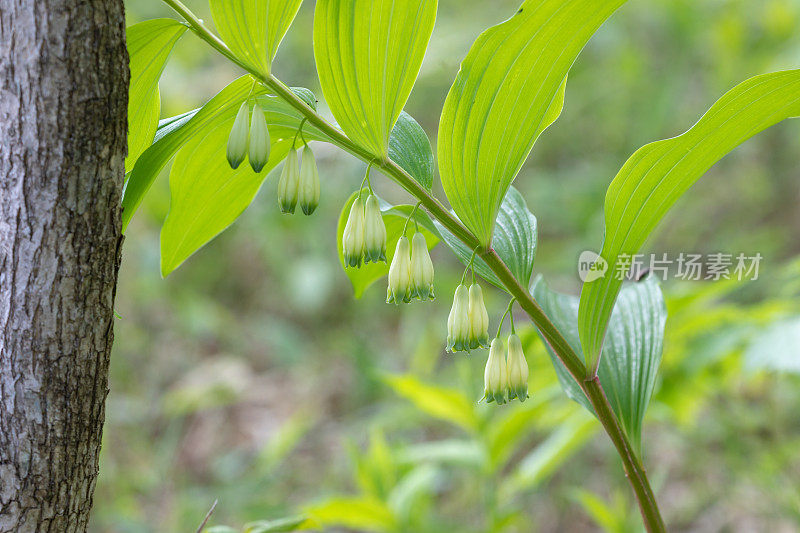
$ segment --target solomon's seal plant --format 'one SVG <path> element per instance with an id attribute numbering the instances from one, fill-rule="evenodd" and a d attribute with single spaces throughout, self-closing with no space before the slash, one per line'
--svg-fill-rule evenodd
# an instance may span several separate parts
<path id="1" fill-rule="evenodd" d="M 617 451 L 648 531 L 666 531 L 642 461 L 641 436 L 644 414 L 654 388 L 664 332 L 665 311 L 659 285 L 650 279 L 625 288 L 619 277 L 610 274 L 583 284 L 579 302 L 550 291 L 538 278 L 531 287 L 537 240 L 537 221 L 513 183 L 539 135 L 558 118 L 562 108 L 569 69 L 589 39 L 626 0 L 526 0 L 510 19 L 483 32 L 467 53 L 442 108 L 435 157 L 426 133 L 403 109 L 419 71 L 436 20 L 437 0 L 316 0 L 312 46 L 322 94 L 338 126 L 317 112 L 317 97 L 305 88 L 287 86 L 273 71 L 273 60 L 302 0 L 210 0 L 217 36 L 179 0 L 164 0 L 184 21 L 146 21 L 137 26 L 137 36 L 148 35 L 153 45 L 134 50 L 148 67 L 134 75 L 130 105 L 147 108 L 130 125 L 130 146 L 151 146 L 133 151 L 126 161 L 123 224 L 127 225 L 159 172 L 174 158 L 170 173 L 171 205 L 161 233 L 162 273 L 167 275 L 233 221 L 250 204 L 268 172 L 284 159 L 278 186 L 279 210 L 291 214 L 299 201 L 306 215 L 314 211 L 319 200 L 319 178 L 309 142 L 328 142 L 360 160 L 379 171 L 409 194 L 409 204 L 389 205 L 376 199 L 371 184 L 355 193 L 338 226 L 342 264 L 358 292 L 388 273 L 387 301 L 396 303 L 433 297 L 433 266 L 427 248 L 443 241 L 472 272 L 471 287 L 465 285 L 466 272 L 455 291 L 446 329 L 447 351 L 468 351 L 487 346 L 489 317 L 476 276 L 508 293 L 535 325 L 553 361 L 563 389 L 597 418 Z M 674 203 L 718 160 L 753 135 L 789 117 L 800 116 L 800 69 L 761 74 L 730 89 L 684 134 L 642 147 L 626 162 L 607 188 L 601 257 L 615 273 L 622 258 L 636 254 Z M 199 109 L 159 122 L 158 107 L 149 103 L 171 48 L 188 29 L 245 72 Z M 527 363 L 513 325 L 506 352 L 498 337 L 491 342 L 485 375 L 485 400 L 495 403 L 527 398 Z M 436 168 L 452 212 L 431 192 Z M 411 244 L 406 234 L 411 220 L 415 226 Z M 619 343 L 603 343 L 609 331 Z M 397 232 L 397 218 L 405 219 L 402 232 Z M 249 154 L 251 168 L 239 166 Z"/>

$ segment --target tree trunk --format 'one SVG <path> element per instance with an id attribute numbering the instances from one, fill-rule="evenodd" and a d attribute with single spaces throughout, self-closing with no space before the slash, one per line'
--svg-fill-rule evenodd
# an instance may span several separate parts
<path id="1" fill-rule="evenodd" d="M 120 200 L 126 151 L 128 63 L 125 41 L 123 0 L 0 0 L 0 532 L 48 531 L 61 532 L 86 531 L 98 469 L 113 322 L 113 305 L 121 247 Z"/>

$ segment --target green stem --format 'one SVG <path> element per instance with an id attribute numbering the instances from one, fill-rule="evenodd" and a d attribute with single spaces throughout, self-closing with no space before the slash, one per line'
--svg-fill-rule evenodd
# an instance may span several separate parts
<path id="1" fill-rule="evenodd" d="M 656 500 L 648 480 L 645 469 L 640 459 L 634 451 L 617 418 L 611 408 L 608 400 L 597 376 L 584 380 L 581 387 L 593 406 L 596 414 L 612 441 L 623 463 L 625 473 L 635 493 L 645 525 L 650 532 L 667 532 L 666 527 L 660 514 Z"/>
<path id="2" fill-rule="evenodd" d="M 593 405 L 597 416 L 621 457 L 626 474 L 637 498 L 647 531 L 660 533 L 666 531 L 644 469 L 641 462 L 615 416 L 598 379 L 591 376 L 582 358 L 575 351 L 533 298 L 526 287 L 521 285 L 491 246 L 484 246 L 472 232 L 467 228 L 405 170 L 386 156 L 378 156 L 350 140 L 345 134 L 322 117 L 287 86 L 270 73 L 259 72 L 238 59 L 221 40 L 205 27 L 202 22 L 179 0 L 162 0 L 186 20 L 193 32 L 233 63 L 245 70 L 292 106 L 311 124 L 324 134 L 334 145 L 368 163 L 372 163 L 413 196 L 418 199 L 422 206 L 449 231 L 482 258 L 532 320 L 561 362 L 580 386 Z"/>
<path id="3" fill-rule="evenodd" d="M 506 310 L 502 316 L 498 326 L 497 333 L 495 338 L 499 338 L 506 316 L 512 313 L 512 308 L 515 301 L 515 297 L 512 297 L 508 305 Z"/>

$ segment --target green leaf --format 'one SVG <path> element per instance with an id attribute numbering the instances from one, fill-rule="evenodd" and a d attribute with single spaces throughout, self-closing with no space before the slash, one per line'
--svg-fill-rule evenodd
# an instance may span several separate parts
<path id="1" fill-rule="evenodd" d="M 520 491 L 532 488 L 541 484 L 551 475 L 571 456 L 583 447 L 595 433 L 598 427 L 595 421 L 580 411 L 576 412 L 526 456 L 522 460 L 517 468 L 506 480 L 502 490 L 503 494 L 516 494 Z"/>
<path id="2" fill-rule="evenodd" d="M 424 462 L 431 462 L 478 468 L 487 466 L 488 460 L 485 448 L 478 442 L 474 440 L 466 440 L 448 439 L 411 445 L 402 450 L 398 455 L 398 461 L 408 465 L 414 465 Z"/>
<path id="3" fill-rule="evenodd" d="M 146 193 L 159 173 L 181 147 L 199 133 L 211 129 L 231 116 L 235 116 L 236 111 L 253 87 L 252 80 L 249 76 L 243 76 L 230 84 L 196 112 L 166 125 L 164 129 L 168 130 L 157 138 L 156 142 L 145 151 L 139 159 L 126 180 L 122 201 L 123 209 L 122 220 L 124 231 Z"/>
<path id="4" fill-rule="evenodd" d="M 387 376 L 383 379 L 396 393 L 411 401 L 420 410 L 432 416 L 452 423 L 470 432 L 474 432 L 478 426 L 478 420 L 474 407 L 474 402 L 470 401 L 461 391 L 422 382 L 410 375 L 401 375 L 397 376 Z"/>
<path id="5" fill-rule="evenodd" d="M 462 222 L 486 245 L 490 243 L 495 217 L 508 188 L 518 173 L 537 138 L 559 115 L 563 104 L 564 88 L 568 71 L 583 47 L 600 26 L 626 0 L 526 0 L 512 18 L 483 32 L 470 49 L 447 96 L 439 125 L 438 146 L 439 169 L 445 193 Z"/>
<path id="6" fill-rule="evenodd" d="M 642 426 L 646 409 L 653 392 L 662 354 L 664 333 L 667 315 L 665 304 L 658 281 L 653 275 L 641 281 L 627 284 L 622 290 L 613 312 L 609 325 L 608 341 L 603 349 L 598 375 L 607 397 L 623 428 L 637 450 L 640 449 Z M 548 288 L 541 278 L 537 278 L 533 288 L 532 294 L 577 353 L 581 354 L 578 330 L 578 298 L 555 293 Z M 579 402 L 589 411 L 593 411 L 587 398 L 548 346 L 548 350 L 563 388 L 569 397 Z"/>
<path id="7" fill-rule="evenodd" d="M 543 391 L 538 391 L 530 400 L 499 417 L 488 429 L 486 436 L 487 445 L 491 461 L 495 468 L 502 469 L 528 435 L 536 429 L 536 421 L 540 421 L 548 410 L 552 411 L 554 395 L 561 395 L 556 387 L 552 387 Z"/>
<path id="8" fill-rule="evenodd" d="M 714 164 L 737 146 L 757 133 L 787 118 L 800 115 L 800 69 L 756 76 L 738 85 L 719 99 L 693 127 L 680 136 L 648 144 L 635 152 L 624 165 L 608 188 L 605 203 L 605 238 L 601 255 L 608 267 L 606 275 L 583 285 L 580 303 L 580 338 L 591 367 L 596 367 L 614 302 L 622 284 L 619 271 L 625 259 L 635 255 L 671 206 Z"/>
<path id="9" fill-rule="evenodd" d="M 235 170 L 231 168 L 225 156 L 227 140 L 234 120 L 233 114 L 219 115 L 213 124 L 207 125 L 202 135 L 196 135 L 179 150 L 170 172 L 170 209 L 161 231 L 161 272 L 165 277 L 196 251 L 235 221 L 250 204 L 270 170 L 283 162 L 294 140 L 296 130 L 302 119 L 290 106 L 275 96 L 261 94 L 252 100 L 264 110 L 271 138 L 270 159 L 257 175 L 249 165 L 241 165 Z M 304 125 L 303 134 L 306 140 L 323 139 L 322 135 L 312 127 Z M 297 138 L 297 148 L 302 142 Z"/>
<path id="10" fill-rule="evenodd" d="M 537 243 L 537 222 L 535 216 L 529 211 L 522 195 L 513 187 L 509 188 L 498 212 L 492 243 L 494 249 L 523 287 L 528 287 L 532 275 Z M 472 256 L 472 250 L 437 221 L 436 226 L 443 240 L 455 253 L 466 266 Z M 503 284 L 481 258 L 476 256 L 473 263 L 477 274 L 501 289 L 506 290 Z"/>
<path id="11" fill-rule="evenodd" d="M 800 346 L 800 317 L 796 316 L 772 324 L 759 333 L 749 344 L 744 354 L 745 367 L 750 370 L 758 369 L 800 374 L 800 357 L 798 357 L 797 347 Z"/>
<path id="12" fill-rule="evenodd" d="M 133 25 L 126 29 L 128 51 L 130 59 L 130 83 L 128 109 L 128 154 L 125 161 L 126 172 L 132 168 L 137 159 L 152 142 L 158 125 L 160 112 L 160 100 L 158 82 L 167 60 L 175 44 L 187 29 L 186 25 L 172 19 L 153 19 Z"/>
<path id="13" fill-rule="evenodd" d="M 532 295 L 577 354 L 581 354 L 579 336 L 577 326 L 577 318 L 578 298 L 573 296 L 561 294 L 551 290 L 546 284 L 541 276 L 536 276 L 531 291 Z M 590 402 L 569 372 L 551 349 L 547 342 L 543 342 L 551 359 L 559 382 L 568 397 L 577 402 L 589 411 L 594 412 Z"/>
<path id="14" fill-rule="evenodd" d="M 373 498 L 338 497 L 330 499 L 320 504 L 312 506 L 307 509 L 308 514 L 323 527 L 338 526 L 349 528 L 359 531 L 372 531 L 383 532 L 396 530 L 396 519 L 393 513 L 386 504 Z"/>
<path id="15" fill-rule="evenodd" d="M 288 30 L 303 0 L 210 0 L 210 7 L 215 26 L 222 38 L 233 53 L 246 64 L 262 74 L 268 74 L 280 43 Z"/>
<path id="16" fill-rule="evenodd" d="M 439 477 L 439 472 L 435 467 L 429 464 L 424 464 L 414 468 L 405 475 L 396 485 L 389 496 L 388 501 L 388 505 L 393 510 L 394 514 L 402 520 L 406 520 L 410 519 L 417 508 L 416 505 L 422 498 L 426 496 L 430 497 L 431 493 L 435 490 L 436 483 Z"/>
<path id="17" fill-rule="evenodd" d="M 252 77 L 243 76 L 230 84 L 198 110 L 183 114 L 179 118 L 162 121 L 162 125 L 156 133 L 155 142 L 141 155 L 126 180 L 122 203 L 123 207 L 122 222 L 125 229 L 156 177 L 182 146 L 198 135 L 204 135 L 218 127 L 221 123 L 234 117 L 241 103 L 247 98 L 253 88 Z M 272 125 L 269 132 L 275 141 L 293 136 L 301 117 L 292 107 L 275 97 L 270 97 L 267 101 L 272 103 L 263 109 Z M 325 139 L 321 132 L 306 123 L 302 129 L 307 140 L 321 140 Z M 309 97 L 310 91 L 297 87 L 294 92 L 305 99 Z M 261 97 L 265 95 L 265 90 L 256 86 L 253 95 Z"/>
<path id="18" fill-rule="evenodd" d="M 344 132 L 355 142 L 379 157 L 388 155 L 390 133 L 402 110 L 417 77 L 434 24 L 437 6 L 436 0 L 318 0 L 316 5 L 313 36 L 315 60 L 322 90 L 331 111 Z"/>
<path id="19" fill-rule="evenodd" d="M 250 205 L 268 172 L 286 157 L 291 141 L 272 143 L 270 160 L 260 173 L 255 174 L 249 165 L 241 165 L 234 171 L 224 157 L 220 157 L 233 121 L 224 121 L 205 136 L 197 136 L 180 149 L 170 170 L 170 208 L 161 231 L 161 274 L 165 277 L 197 250 L 232 223 Z"/>
<path id="20" fill-rule="evenodd" d="M 635 527 L 631 528 L 627 521 L 628 517 L 627 500 L 618 493 L 614 493 L 613 505 L 607 502 L 597 495 L 587 490 L 578 488 L 572 491 L 571 498 L 577 502 L 602 530 L 608 533 L 628 533 L 641 530 L 641 527 Z"/>
<path id="21" fill-rule="evenodd" d="M 308 521 L 306 517 L 302 516 L 288 517 L 279 519 L 269 520 L 262 520 L 250 523 L 245 526 L 244 533 L 273 533 L 295 531 L 299 529 L 305 529 Z"/>
<path id="22" fill-rule="evenodd" d="M 350 451 L 355 467 L 355 478 L 361 493 L 373 496 L 383 501 L 397 481 L 397 471 L 392 452 L 382 430 L 374 426 L 370 430 L 370 442 L 366 453 L 359 447 L 352 445 Z"/>
<path id="23" fill-rule="evenodd" d="M 434 173 L 434 160 L 430 142 L 424 130 L 410 115 L 402 111 L 393 129 L 389 141 L 389 157 L 404 169 L 419 183 L 429 192 L 432 186 Z"/>
<path id="24" fill-rule="evenodd" d="M 345 267 L 342 245 L 343 233 L 352 204 L 359 193 L 357 190 L 349 198 L 343 207 L 337 225 L 337 247 L 340 263 L 353 286 L 355 298 L 360 298 L 373 283 L 387 275 L 395 250 L 397 242 L 401 235 L 407 219 L 414 210 L 414 206 L 410 205 L 393 206 L 380 199 L 381 211 L 387 232 L 386 263 L 376 263 L 362 264 L 360 268 Z M 420 230 L 424 234 L 429 249 L 434 248 L 439 241 L 438 232 L 428 215 L 420 210 L 416 210 L 413 221 L 409 223 L 406 234 L 410 237 L 415 230 L 414 221 L 416 220 Z M 361 195 L 369 195 L 369 190 L 365 188 L 361 191 Z"/>

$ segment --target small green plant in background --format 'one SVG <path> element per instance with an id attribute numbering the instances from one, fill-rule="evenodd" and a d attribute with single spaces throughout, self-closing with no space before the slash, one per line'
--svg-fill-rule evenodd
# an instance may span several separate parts
<path id="1" fill-rule="evenodd" d="M 293 213 L 298 202 L 308 216 L 320 201 L 320 180 L 310 142 L 327 142 L 363 160 L 367 167 L 363 180 L 344 207 L 337 228 L 340 259 L 357 295 L 388 274 L 387 301 L 395 304 L 434 299 L 434 267 L 427 250 L 443 241 L 465 265 L 441 344 L 454 353 L 490 347 L 484 379 L 484 400 L 500 404 L 516 398 L 535 407 L 512 410 L 499 421 L 462 391 L 441 389 L 408 376 L 386 378 L 389 385 L 427 414 L 453 423 L 469 436 L 461 442 L 442 442 L 438 456 L 459 455 L 480 474 L 487 530 L 498 530 L 519 519 L 506 501 L 530 479 L 543 478 L 595 430 L 593 419 L 577 408 L 548 427 L 553 434 L 508 473 L 517 440 L 548 414 L 551 398 L 538 389 L 528 401 L 531 330 L 526 358 L 512 313 L 516 304 L 530 318 L 550 357 L 564 392 L 598 419 L 618 452 L 648 531 L 666 530 L 643 461 L 642 424 L 653 393 L 662 354 L 667 309 L 658 283 L 652 278 L 625 285 L 612 274 L 584 283 L 580 299 L 553 292 L 541 278 L 532 279 L 537 242 L 536 219 L 512 184 L 539 135 L 560 116 L 570 66 L 592 35 L 624 0 L 528 0 L 509 20 L 485 31 L 469 51 L 444 103 L 439 125 L 436 162 L 426 133 L 403 108 L 415 82 L 436 19 L 436 1 L 318 0 L 315 10 L 314 53 L 323 94 L 338 128 L 317 112 L 317 97 L 305 88 L 289 88 L 272 73 L 271 63 L 301 4 L 296 0 L 210 1 L 217 37 L 178 0 L 165 0 L 185 21 L 158 19 L 129 28 L 131 62 L 130 143 L 124 201 L 126 226 L 159 172 L 170 162 L 171 205 L 161 233 L 161 270 L 165 276 L 236 219 L 251 202 L 269 171 L 285 160 L 276 199 L 282 212 Z M 623 166 L 606 192 L 605 239 L 600 254 L 614 273 L 624 257 L 636 254 L 672 205 L 715 162 L 757 132 L 800 113 L 800 70 L 790 70 L 753 77 L 729 91 L 685 134 L 640 148 Z M 402 459 L 414 451 L 391 449 L 381 434 L 374 434 L 366 457 L 356 459 L 358 496 L 330 500 L 307 510 L 310 522 L 384 531 L 435 530 L 420 508 L 434 492 L 442 466 Z M 158 80 L 174 44 L 188 29 L 246 72 L 199 109 L 159 122 Z M 625 504 L 616 494 L 609 503 L 584 490 L 571 496 L 612 531 L 631 527 Z M 509 294 L 510 302 L 492 341 L 479 278 Z M 378 171 L 411 194 L 411 203 L 393 206 L 376 195 L 369 173 Z M 309 526 L 305 519 L 253 525 L 249 531 L 277 531 Z M 436 168 L 452 211 L 431 193 Z M 507 314 L 510 333 L 505 343 L 499 338 Z"/>

